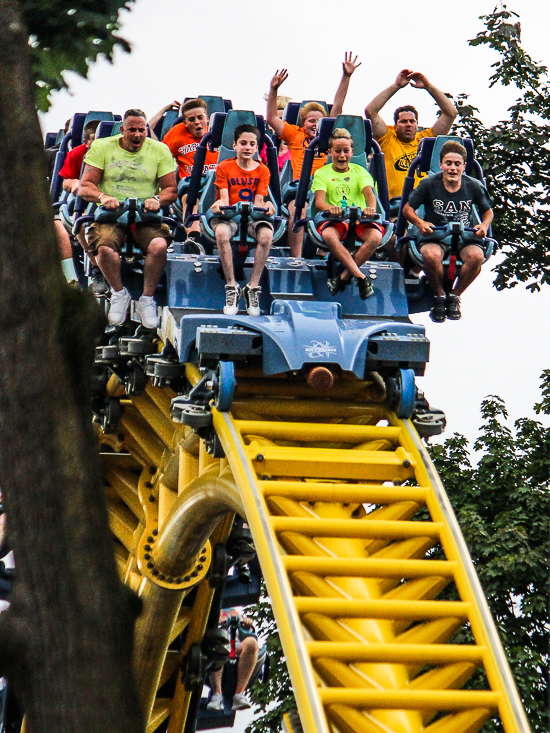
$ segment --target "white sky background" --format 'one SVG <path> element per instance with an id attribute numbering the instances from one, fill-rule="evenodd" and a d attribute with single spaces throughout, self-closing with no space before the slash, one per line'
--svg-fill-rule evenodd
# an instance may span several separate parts
<path id="1" fill-rule="evenodd" d="M 448 93 L 467 93 L 488 125 L 506 117 L 506 110 L 515 97 L 513 89 L 488 89 L 488 79 L 497 54 L 483 47 L 469 48 L 467 41 L 484 28 L 478 16 L 492 11 L 496 0 L 464 0 L 459 4 L 450 0 L 376 3 L 350 0 L 344 5 L 295 0 L 244 3 L 216 0 L 201 4 L 172 0 L 138 0 L 130 13 L 123 13 L 122 36 L 132 43 L 132 54 L 116 53 L 114 66 L 101 61 L 91 69 L 88 82 L 72 74 L 66 75 L 72 91 L 54 94 L 52 110 L 42 117 L 43 131 L 58 130 L 75 111 L 106 110 L 121 113 L 129 107 L 142 107 L 149 116 L 174 99 L 208 93 L 231 99 L 235 108 L 252 109 L 265 115 L 263 95 L 276 68 L 287 67 L 291 75 L 280 91 L 296 100 L 311 98 L 331 101 L 341 75 L 341 63 L 345 50 L 357 52 L 363 63 L 352 78 L 344 111 L 362 115 L 365 103 L 393 81 L 398 71 L 405 67 L 421 71 L 437 86 Z M 447 412 L 448 435 L 457 430 L 473 441 L 480 424 L 479 405 L 484 396 L 495 393 L 505 400 L 512 419 L 533 415 L 532 406 L 539 398 L 539 376 L 550 364 L 550 341 L 548 337 L 549 289 L 533 296 L 521 286 L 499 293 L 492 287 L 491 261 L 463 298 L 463 320 L 436 325 L 424 314 L 412 319 L 425 325 L 432 346 L 426 377 L 419 381 L 431 403 Z M 507 6 L 521 15 L 523 48 L 537 61 L 549 62 L 548 36 L 550 4 L 534 0 L 516 0 Z M 382 114 L 389 124 L 394 107 L 412 102 L 418 109 L 422 126 L 434 123 L 436 107 L 427 92 L 406 88 L 390 101 Z M 249 718 L 245 713 L 238 713 L 239 722 Z"/>

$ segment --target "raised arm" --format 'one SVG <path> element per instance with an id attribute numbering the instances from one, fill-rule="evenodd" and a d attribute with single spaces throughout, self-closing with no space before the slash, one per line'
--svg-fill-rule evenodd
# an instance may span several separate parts
<path id="1" fill-rule="evenodd" d="M 411 86 L 415 88 L 426 89 L 432 97 L 441 110 L 441 114 L 431 128 L 435 136 L 440 135 L 445 135 L 449 132 L 453 122 L 458 113 L 456 108 L 451 100 L 440 90 L 430 83 L 428 79 L 421 72 L 415 72 L 411 78 Z"/>
<path id="2" fill-rule="evenodd" d="M 274 130 L 276 134 L 280 137 L 283 131 L 284 123 L 277 115 L 277 94 L 279 88 L 288 77 L 288 73 L 286 69 L 277 70 L 270 83 L 270 87 L 267 99 L 267 112 L 266 116 L 268 125 Z"/>
<path id="3" fill-rule="evenodd" d="M 379 139 L 385 135 L 387 131 L 387 126 L 379 114 L 380 111 L 389 100 L 401 89 L 408 85 L 413 74 L 412 70 L 404 69 L 399 72 L 394 83 L 377 95 L 365 108 L 365 115 L 371 121 L 374 138 Z"/>
<path id="4" fill-rule="evenodd" d="M 361 64 L 361 62 L 357 63 L 357 55 L 352 60 L 352 51 L 348 54 L 346 51 L 344 61 L 342 64 L 343 74 L 335 95 L 331 115 L 332 117 L 336 117 L 342 113 L 343 106 L 347 93 L 351 76 L 354 72 Z"/>
<path id="5" fill-rule="evenodd" d="M 151 134 L 151 139 L 158 140 L 154 132 L 154 128 L 159 120 L 160 120 L 166 111 L 170 110 L 175 109 L 179 110 L 181 104 L 176 100 L 166 105 L 153 116 L 148 122 Z"/>

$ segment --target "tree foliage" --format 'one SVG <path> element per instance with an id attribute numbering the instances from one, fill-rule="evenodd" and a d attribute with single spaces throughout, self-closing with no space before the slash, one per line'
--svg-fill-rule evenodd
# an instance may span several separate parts
<path id="1" fill-rule="evenodd" d="M 49 95 L 52 91 L 67 88 L 63 73 L 67 71 L 73 71 L 87 78 L 89 64 L 102 55 L 111 62 L 116 46 L 128 52 L 130 47 L 127 41 L 116 34 L 119 29 L 119 11 L 130 6 L 134 0 L 80 0 L 68 3 L 61 0 L 22 0 L 21 5 L 25 21 L 30 37 L 32 71 L 37 105 L 40 110 L 45 111 L 50 107 Z"/>
<path id="2" fill-rule="evenodd" d="M 550 239 L 550 219 L 547 214 L 550 201 L 550 150 L 547 144 L 550 134 L 550 87 L 546 67 L 534 61 L 521 47 L 521 28 L 517 14 L 503 7 L 482 18 L 486 28 L 468 43 L 473 46 L 487 46 L 497 52 L 499 57 L 491 67 L 495 70 L 489 80 L 489 86 L 515 86 L 519 96 L 509 109 L 507 118 L 489 127 L 485 127 L 477 115 L 478 111 L 470 102 L 467 95 L 460 95 L 457 101 L 459 115 L 454 131 L 472 138 L 486 175 L 488 189 L 492 199 L 495 216 L 493 231 L 504 254 L 504 259 L 496 267 L 495 286 L 499 289 L 509 288 L 523 282 L 531 290 L 539 290 L 541 285 L 550 282 L 550 255 L 547 244 Z"/>

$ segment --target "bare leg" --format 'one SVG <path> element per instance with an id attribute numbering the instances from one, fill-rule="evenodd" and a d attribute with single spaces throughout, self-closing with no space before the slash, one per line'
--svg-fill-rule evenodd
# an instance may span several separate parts
<path id="1" fill-rule="evenodd" d="M 212 690 L 213 694 L 221 694 L 221 684 L 223 668 L 222 669 L 210 673 L 210 677 L 212 684 Z"/>
<path id="2" fill-rule="evenodd" d="M 294 201 L 291 201 L 288 206 L 290 215 L 288 224 L 287 237 L 287 242 L 290 248 L 290 255 L 297 258 L 301 257 L 304 232 L 303 228 L 297 233 L 293 232 L 293 227 L 295 212 L 295 206 Z"/>
<path id="3" fill-rule="evenodd" d="M 445 294 L 443 287 L 444 271 L 442 263 L 444 252 L 442 248 L 437 244 L 433 243 L 429 243 L 421 246 L 421 253 L 424 260 L 424 271 L 435 295 L 444 296 Z"/>
<path id="4" fill-rule="evenodd" d="M 196 232 L 200 233 L 200 221 L 193 221 L 190 226 L 185 228 L 186 233 L 188 234 L 192 232 Z M 187 204 L 187 193 L 182 197 L 182 201 L 183 213 L 185 217 L 186 206 Z M 194 206 L 192 214 L 198 213 L 198 202 Z"/>
<path id="5" fill-rule="evenodd" d="M 69 235 L 63 224 L 60 220 L 56 219 L 54 223 L 56 234 L 60 255 L 61 260 L 72 258 L 72 249 Z"/>
<path id="6" fill-rule="evenodd" d="M 230 242 L 231 231 L 229 225 L 224 223 L 219 223 L 215 230 L 216 242 L 222 267 L 226 280 L 227 285 L 237 286 L 237 283 L 234 277 L 233 259 Z"/>
<path id="7" fill-rule="evenodd" d="M 103 274 L 114 292 L 120 292 L 123 288 L 120 272 L 121 266 L 120 255 L 112 249 L 106 246 L 100 246 L 97 255 L 97 262 Z"/>
<path id="8" fill-rule="evenodd" d="M 167 258 L 167 241 L 162 237 L 155 237 L 149 244 L 145 258 L 144 271 L 144 283 L 143 296 L 152 296 L 164 271 Z"/>
<path id="9" fill-rule="evenodd" d="M 459 297 L 477 277 L 480 273 L 484 258 L 484 254 L 481 248 L 475 245 L 468 245 L 461 250 L 460 257 L 463 263 L 459 273 L 458 280 L 452 292 Z"/>
<path id="10" fill-rule="evenodd" d="M 321 234 L 323 240 L 328 247 L 334 258 L 338 260 L 345 268 L 340 279 L 347 279 L 343 277 L 346 273 L 348 277 L 352 276 L 362 278 L 364 277 L 350 253 L 341 243 L 336 228 L 332 226 L 329 226 L 324 228 Z"/>
<path id="11" fill-rule="evenodd" d="M 363 243 L 356 252 L 354 259 L 358 267 L 360 267 L 371 258 L 381 242 L 382 236 L 381 232 L 374 228 L 368 228 L 362 238 Z"/>
<path id="12" fill-rule="evenodd" d="M 268 258 L 273 236 L 273 232 L 268 226 L 262 226 L 257 228 L 257 245 L 254 259 L 254 263 L 251 276 L 249 283 L 250 287 L 257 287 L 267 259 Z"/>
<path id="13" fill-rule="evenodd" d="M 237 675 L 237 682 L 235 694 L 240 694 L 244 692 L 250 679 L 258 658 L 258 641 L 253 637 L 248 637 L 243 640 L 238 650 L 239 656 Z"/>

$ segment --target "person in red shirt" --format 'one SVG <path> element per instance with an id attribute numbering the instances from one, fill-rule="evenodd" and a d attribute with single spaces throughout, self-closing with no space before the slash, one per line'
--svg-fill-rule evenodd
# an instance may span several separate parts
<path id="1" fill-rule="evenodd" d="M 182 105 L 181 110 L 183 121 L 170 129 L 163 138 L 163 142 L 168 146 L 177 162 L 180 179 L 191 175 L 195 153 L 203 137 L 208 130 L 208 123 L 207 106 L 205 101 L 201 99 L 192 99 L 187 101 Z M 214 151 L 207 151 L 203 170 L 203 174 L 216 169 L 218 154 L 218 149 Z M 200 243 L 200 226 L 198 221 L 193 223 L 187 231 L 188 238 Z M 186 201 L 186 194 L 182 198 L 182 205 L 185 211 Z M 197 212 L 197 206 L 193 213 Z"/>
<path id="2" fill-rule="evenodd" d="M 287 69 L 277 70 L 271 81 L 269 93 L 267 99 L 267 122 L 282 140 L 286 142 L 289 147 L 294 179 L 300 178 L 305 150 L 315 136 L 318 120 L 327 115 L 323 106 L 315 102 L 309 102 L 300 111 L 300 126 L 290 125 L 277 116 L 277 90 L 288 77 Z M 352 58 L 353 54 L 346 52 L 343 64 L 343 74 L 336 92 L 331 112 L 331 117 L 336 117 L 342 113 L 343 106 L 347 93 L 351 76 L 361 63 L 357 63 L 357 56 Z M 290 201 L 289 208 L 288 242 L 292 256 L 297 257 L 301 256 L 303 236 L 303 229 L 297 233 L 293 232 L 294 202 Z M 327 155 L 320 155 L 314 160 L 311 175 L 320 167 L 326 164 Z"/>
<path id="3" fill-rule="evenodd" d="M 83 135 L 84 143 L 72 149 L 67 155 L 59 174 L 63 179 L 63 190 L 73 194 L 76 194 L 78 188 L 84 157 L 95 138 L 96 131 L 100 121 L 98 120 L 91 120 L 85 125 Z"/>
<path id="4" fill-rule="evenodd" d="M 217 166 L 215 183 L 219 199 L 211 207 L 212 212 L 218 212 L 220 207 L 233 205 L 239 202 L 247 202 L 255 206 L 267 207 L 270 217 L 275 213 L 273 203 L 264 200 L 268 195 L 270 176 L 269 169 L 253 157 L 258 150 L 259 134 L 257 127 L 249 124 L 243 124 L 236 127 L 233 146 L 236 151 L 236 157 L 224 160 Z M 235 278 L 230 240 L 238 231 L 237 222 L 215 217 L 210 222 L 215 234 L 221 264 L 226 280 L 226 303 L 223 310 L 224 314 L 233 315 L 237 313 L 241 290 Z M 250 222 L 248 234 L 257 241 L 253 267 L 250 281 L 243 289 L 248 315 L 260 316 L 259 298 L 261 291 L 259 283 L 269 252 L 273 236 L 273 225 L 268 221 Z"/>

